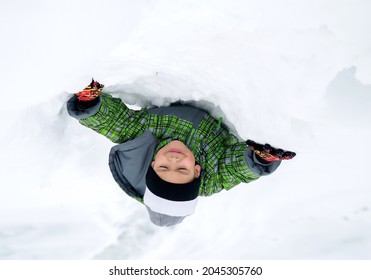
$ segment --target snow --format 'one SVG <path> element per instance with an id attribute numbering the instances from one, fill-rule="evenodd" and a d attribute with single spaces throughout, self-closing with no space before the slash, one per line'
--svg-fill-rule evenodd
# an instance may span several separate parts
<path id="1" fill-rule="evenodd" d="M 368 178 L 370 151 L 366 145 L 371 142 L 371 39 L 369 35 L 371 2 L 365 0 L 279 1 L 208 0 L 194 1 L 147 0 L 129 1 L 16 1 L 0 2 L 0 33 L 2 40 L 0 48 L 2 100 L 0 104 L 1 151 L 0 186 L 0 259 L 371 259 L 371 190 Z M 236 129 L 241 138 L 248 138 L 296 151 L 298 155 L 294 160 L 283 163 L 276 173 L 250 184 L 242 184 L 229 191 L 206 198 L 201 198 L 195 214 L 174 228 L 158 228 L 150 223 L 146 210 L 119 189 L 110 174 L 108 166 L 108 152 L 113 144 L 68 116 L 65 103 L 72 94 L 89 83 L 92 76 L 105 85 L 108 92 L 120 97 L 131 106 L 164 105 L 177 100 L 192 101 L 209 110 L 217 117 L 223 115 L 227 124 Z"/>

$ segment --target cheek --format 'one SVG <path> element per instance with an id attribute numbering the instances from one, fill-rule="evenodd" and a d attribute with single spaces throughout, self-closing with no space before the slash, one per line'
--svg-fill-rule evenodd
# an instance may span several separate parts
<path id="1" fill-rule="evenodd" d="M 160 165 L 163 160 L 163 156 L 162 156 L 159 154 L 157 154 L 152 162 L 152 167 L 154 167 Z"/>
<path id="2" fill-rule="evenodd" d="M 195 162 L 194 158 L 188 158 L 184 160 L 185 164 L 189 167 L 194 167 L 195 166 Z"/>
<path id="3" fill-rule="evenodd" d="M 163 159 L 165 156 L 163 153 L 162 154 L 160 150 L 155 156 L 154 159 L 155 161 Z"/>

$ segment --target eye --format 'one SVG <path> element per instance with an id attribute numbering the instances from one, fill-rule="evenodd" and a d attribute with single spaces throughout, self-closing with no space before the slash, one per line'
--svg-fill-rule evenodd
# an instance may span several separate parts
<path id="1" fill-rule="evenodd" d="M 162 170 L 168 170 L 168 167 L 166 166 L 159 166 L 159 169 Z"/>
<path id="2" fill-rule="evenodd" d="M 183 174 L 188 174 L 188 170 L 185 168 L 178 168 L 177 171 Z"/>

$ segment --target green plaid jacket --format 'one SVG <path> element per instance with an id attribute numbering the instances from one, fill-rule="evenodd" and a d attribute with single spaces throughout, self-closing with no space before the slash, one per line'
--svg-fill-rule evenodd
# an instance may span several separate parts
<path id="1" fill-rule="evenodd" d="M 193 127 L 193 123 L 172 115 L 162 115 L 150 114 L 148 109 L 134 110 L 130 109 L 124 104 L 120 98 L 115 98 L 103 92 L 100 96 L 101 102 L 99 109 L 93 114 L 86 118 L 78 119 L 81 124 L 105 136 L 115 143 L 122 143 L 136 138 L 149 129 L 155 137 L 160 140 L 157 150 L 173 140 L 179 140 L 186 144 L 195 156 L 196 160 L 202 167 L 201 180 L 201 185 L 199 195 L 204 196 L 208 196 L 219 192 L 222 190 L 228 190 L 242 182 L 247 183 L 259 178 L 260 176 L 252 171 L 246 163 L 245 157 L 245 152 L 248 148 L 244 142 L 239 142 L 236 136 L 230 133 L 214 119 L 208 113 L 204 115 L 196 129 Z"/>

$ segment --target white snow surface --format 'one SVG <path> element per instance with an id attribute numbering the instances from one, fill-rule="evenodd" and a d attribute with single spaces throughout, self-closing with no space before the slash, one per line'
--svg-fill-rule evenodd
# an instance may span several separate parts
<path id="1" fill-rule="evenodd" d="M 0 1 L 0 71 L 2 95 L 0 106 L 1 151 L 0 180 L 0 259 L 371 259 L 371 185 L 369 176 L 371 132 L 371 2 L 367 0 L 284 0 L 280 1 L 222 0 L 42 1 Z M 67 115 L 65 103 L 72 94 L 87 85 L 92 77 L 106 85 L 106 90 L 133 106 L 165 105 L 178 100 L 191 101 L 207 109 L 216 117 L 223 115 L 226 123 L 237 130 L 241 138 L 264 142 L 297 152 L 297 158 L 284 162 L 274 174 L 200 200 L 195 214 L 176 227 L 160 228 L 151 224 L 146 209 L 119 189 L 111 175 L 108 166 L 108 153 L 113 143 L 83 126 Z"/>

